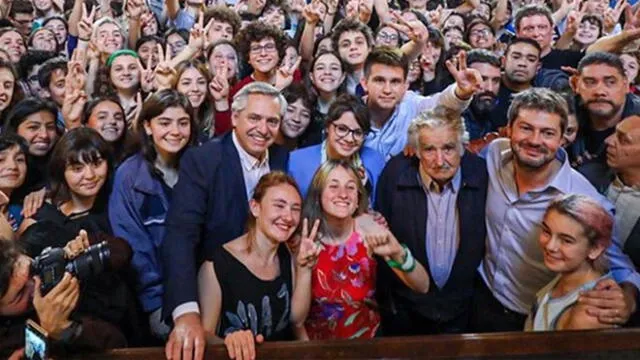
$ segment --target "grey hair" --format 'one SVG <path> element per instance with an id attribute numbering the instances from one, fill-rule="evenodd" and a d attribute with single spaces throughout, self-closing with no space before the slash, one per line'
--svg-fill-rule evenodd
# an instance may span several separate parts
<path id="1" fill-rule="evenodd" d="M 126 48 L 126 41 L 127 37 L 126 37 L 121 25 L 114 19 L 111 17 L 103 17 L 94 22 L 92 30 L 91 38 L 93 39 L 97 36 L 98 30 L 102 25 L 107 24 L 112 24 L 116 26 L 123 40 L 123 47 L 121 48 Z"/>
<path id="2" fill-rule="evenodd" d="M 283 116 L 288 105 L 286 99 L 278 89 L 268 83 L 255 81 L 245 86 L 235 94 L 231 107 L 232 112 L 236 113 L 245 109 L 248 103 L 248 98 L 250 94 L 259 94 L 271 96 L 278 100 L 280 107 L 280 116 Z"/>
<path id="3" fill-rule="evenodd" d="M 568 124 L 568 105 L 563 96 L 552 90 L 544 88 L 531 88 L 516 94 L 513 98 L 507 113 L 508 123 L 510 127 L 518 116 L 521 109 L 536 110 L 552 114 L 556 114 L 560 116 L 561 135 L 563 134 Z"/>
<path id="4" fill-rule="evenodd" d="M 453 130 L 458 134 L 458 144 L 460 154 L 463 154 L 465 145 L 469 142 L 469 135 L 459 112 L 440 106 L 436 106 L 435 108 L 421 112 L 415 119 L 413 119 L 408 129 L 408 140 L 411 146 L 418 150 L 420 144 L 419 139 L 420 130 L 424 128 L 429 129 L 434 129 L 448 127 Z"/>

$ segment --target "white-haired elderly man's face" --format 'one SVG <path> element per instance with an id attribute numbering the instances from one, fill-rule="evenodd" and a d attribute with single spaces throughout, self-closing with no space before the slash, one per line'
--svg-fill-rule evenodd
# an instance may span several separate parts
<path id="1" fill-rule="evenodd" d="M 458 132 L 449 126 L 443 126 L 434 128 L 424 127 L 418 130 L 417 138 L 418 142 L 417 155 L 420 160 L 420 167 L 427 175 L 441 186 L 445 185 L 455 174 L 460 164 L 463 151 Z"/>
<path id="2" fill-rule="evenodd" d="M 252 156 L 258 159 L 262 159 L 268 149 L 274 142 L 279 130 L 281 119 L 281 105 L 277 97 L 270 95 L 255 93 L 248 95 L 246 107 L 242 110 L 233 112 L 232 117 L 232 121 L 235 133 L 240 144 L 244 150 Z"/>

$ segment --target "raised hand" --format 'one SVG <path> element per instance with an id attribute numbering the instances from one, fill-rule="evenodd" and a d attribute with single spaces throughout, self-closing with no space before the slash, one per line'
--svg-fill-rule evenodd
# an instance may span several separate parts
<path id="1" fill-rule="evenodd" d="M 67 92 L 64 97 L 63 104 L 61 111 L 64 121 L 66 129 L 72 129 L 81 126 L 81 118 L 84 106 L 86 103 L 88 98 L 84 90 L 73 90 L 71 93 Z"/>
<path id="2" fill-rule="evenodd" d="M 275 87 L 280 90 L 284 90 L 286 88 L 292 83 L 293 79 L 293 75 L 300 65 L 302 59 L 298 55 L 296 62 L 292 66 L 288 67 L 284 64 L 280 66 L 276 73 L 275 83 Z"/>
<path id="3" fill-rule="evenodd" d="M 215 64 L 214 71 L 215 72 L 214 76 L 209 84 L 209 91 L 212 97 L 216 102 L 228 99 L 229 95 L 229 87 L 227 60 L 226 59 L 222 59 Z"/>
<path id="4" fill-rule="evenodd" d="M 76 91 L 84 90 L 86 83 L 86 79 L 87 75 L 85 69 L 85 65 L 86 51 L 76 48 L 73 53 L 70 60 L 67 65 L 67 74 L 65 80 L 65 93 L 69 94 Z"/>
<path id="5" fill-rule="evenodd" d="M 421 21 L 417 20 L 406 21 L 399 13 L 395 12 L 393 14 L 397 22 L 388 22 L 387 25 L 406 35 L 408 39 L 420 44 L 426 44 L 429 37 L 427 28 L 425 26 Z"/>
<path id="6" fill-rule="evenodd" d="M 132 19 L 140 20 L 141 16 L 146 9 L 146 6 L 144 0 L 128 0 L 125 12 L 126 17 Z"/>
<path id="7" fill-rule="evenodd" d="M 360 21 L 365 24 L 369 23 L 371 16 L 373 12 L 373 7 L 374 5 L 373 0 L 359 0 L 358 7 L 358 12 Z"/>
<path id="8" fill-rule="evenodd" d="M 78 37 L 80 40 L 87 41 L 91 38 L 92 33 L 92 29 L 95 18 L 96 12 L 96 6 L 93 6 L 91 12 L 88 12 L 87 7 L 85 3 L 83 3 L 82 8 L 82 14 L 81 19 L 77 26 L 78 30 Z"/>
<path id="9" fill-rule="evenodd" d="M 138 58 L 137 61 L 140 71 L 140 86 L 143 91 L 147 93 L 153 91 L 155 86 L 154 79 L 155 75 L 150 63 L 145 67 L 143 63 Z"/>
<path id="10" fill-rule="evenodd" d="M 440 24 L 442 17 L 443 9 L 442 5 L 438 5 L 438 6 L 435 10 L 427 11 L 427 17 L 429 21 L 429 23 L 438 26 L 438 24 Z"/>
<path id="11" fill-rule="evenodd" d="M 154 87 L 158 90 L 172 88 L 175 83 L 177 75 L 177 71 L 171 65 L 171 59 L 172 61 L 170 45 L 169 47 L 167 44 L 165 52 L 162 48 L 162 45 L 157 44 L 157 51 L 159 59 L 158 64 L 154 71 L 154 80 L 155 82 Z"/>
<path id="12" fill-rule="evenodd" d="M 204 15 L 202 11 L 199 14 L 198 20 L 193 26 L 190 33 L 188 44 L 189 47 L 194 50 L 201 50 L 205 49 L 206 45 L 206 36 L 210 27 L 213 23 L 213 19 L 211 19 L 205 28 L 203 24 L 204 20 Z"/>
<path id="13" fill-rule="evenodd" d="M 348 18 L 357 18 L 358 14 L 359 0 L 347 0 L 345 8 L 345 17 Z"/>
<path id="14" fill-rule="evenodd" d="M 323 5 L 318 1 L 313 1 L 309 4 L 308 4 L 303 8 L 302 13 L 306 23 L 311 24 L 316 24 L 323 20 L 323 16 L 319 9 L 319 7 Z"/>
<path id="15" fill-rule="evenodd" d="M 482 82 L 482 77 L 478 70 L 471 68 L 467 68 L 466 57 L 466 51 L 461 51 L 456 55 L 455 59 L 450 59 L 445 62 L 448 70 L 456 82 L 457 86 L 456 90 L 456 95 L 460 98 L 465 100 L 471 98 L 475 93 L 480 91 Z"/>
<path id="16" fill-rule="evenodd" d="M 640 7 L 637 8 L 635 12 L 634 11 L 632 6 L 626 6 L 624 10 L 625 14 L 625 24 L 624 29 L 627 30 L 640 30 Z"/>
<path id="17" fill-rule="evenodd" d="M 319 219 L 315 220 L 312 228 L 309 232 L 308 218 L 303 219 L 303 226 L 297 253 L 296 261 L 298 269 L 304 268 L 311 270 L 317 261 L 319 255 L 323 248 L 322 244 L 318 241 L 318 231 L 320 223 Z"/>
<path id="18" fill-rule="evenodd" d="M 578 11 L 575 10 L 570 12 L 567 16 L 567 22 L 566 31 L 570 31 L 571 33 L 575 33 L 578 29 L 584 15 L 585 15 L 583 11 L 580 10 Z"/>

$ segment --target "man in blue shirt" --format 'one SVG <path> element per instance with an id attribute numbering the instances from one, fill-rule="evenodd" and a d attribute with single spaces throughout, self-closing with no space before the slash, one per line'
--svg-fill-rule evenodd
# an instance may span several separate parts
<path id="1" fill-rule="evenodd" d="M 410 123 L 420 112 L 431 109 L 439 105 L 455 111 L 460 114 L 466 109 L 472 97 L 480 88 L 482 78 L 479 72 L 466 66 L 466 54 L 462 53 L 458 60 L 458 66 L 453 65 L 452 61 L 447 62 L 448 69 L 456 82 L 440 93 L 425 97 L 407 90 L 408 59 L 400 50 L 382 47 L 373 50 L 366 59 L 364 70 L 364 77 L 361 81 L 361 85 L 367 94 L 365 101 L 370 111 L 371 117 L 371 130 L 365 140 L 365 145 L 374 149 L 381 153 L 387 160 L 401 152 L 407 144 L 407 130 Z"/>
<path id="2" fill-rule="evenodd" d="M 489 179 L 486 208 L 487 239 L 485 256 L 479 270 L 481 278 L 476 287 L 472 325 L 475 331 L 522 331 L 527 314 L 534 302 L 536 293 L 556 275 L 545 267 L 542 253 L 538 245 L 541 220 L 548 205 L 558 195 L 572 193 L 585 194 L 597 200 L 613 212 L 613 206 L 580 174 L 570 166 L 567 155 L 562 146 L 563 133 L 567 125 L 567 103 L 561 96 L 547 89 L 532 88 L 516 95 L 508 112 L 508 129 L 509 139 L 498 139 L 488 146 L 486 156 Z M 628 257 L 622 253 L 619 240 L 615 235 L 606 253 L 610 268 L 615 280 L 609 279 L 599 282 L 594 289 L 582 295 L 579 301 L 590 308 L 588 312 L 601 322 L 612 324 L 624 324 L 635 310 L 640 279 Z"/>

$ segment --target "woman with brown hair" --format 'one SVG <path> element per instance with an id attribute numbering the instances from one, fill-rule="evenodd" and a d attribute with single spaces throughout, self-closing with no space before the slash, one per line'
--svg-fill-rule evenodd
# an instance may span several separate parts
<path id="1" fill-rule="evenodd" d="M 377 266 L 386 266 L 377 260 L 383 260 L 406 285 L 415 291 L 424 293 L 428 292 L 430 280 L 423 266 L 416 261 L 407 247 L 401 244 L 390 231 L 376 223 L 371 215 L 364 214 L 368 207 L 367 195 L 357 170 L 348 160 L 328 160 L 316 172 L 304 204 L 303 215 L 309 224 L 318 222 L 320 251 L 315 251 L 318 245 L 308 238 L 301 239 L 297 266 L 296 287 L 292 302 L 292 320 L 299 338 L 315 340 L 356 338 L 371 338 L 375 336 L 381 322 L 375 299 Z"/>
<path id="2" fill-rule="evenodd" d="M 247 224 L 247 233 L 225 244 L 214 252 L 211 261 L 203 262 L 198 277 L 199 301 L 203 326 L 209 338 L 223 340 L 228 350 L 230 358 L 251 359 L 255 358 L 255 344 L 263 341 L 292 340 L 293 335 L 290 323 L 291 305 L 291 295 L 293 291 L 293 266 L 292 257 L 286 245 L 298 227 L 302 208 L 302 200 L 297 186 L 292 178 L 282 172 L 274 171 L 261 178 L 249 203 L 250 212 Z"/>
<path id="3" fill-rule="evenodd" d="M 178 165 L 184 151 L 196 141 L 196 124 L 192 116 L 189 101 L 185 96 L 170 88 L 156 92 L 144 102 L 136 131 L 141 148 L 140 152 L 125 160 L 117 170 L 109 203 L 109 218 L 114 234 L 127 240 L 133 250 L 132 266 L 137 270 L 137 294 L 144 311 L 148 315 L 152 335 L 164 340 L 171 329 L 161 320 L 163 285 L 161 263 L 158 257 L 165 233 L 165 221 L 174 186 L 178 180 Z"/>
<path id="4" fill-rule="evenodd" d="M 208 140 L 214 136 L 215 128 L 213 101 L 208 90 L 208 85 L 211 79 L 205 64 L 197 60 L 193 60 L 184 61 L 178 64 L 177 69 L 177 73 L 176 90 L 188 98 L 194 113 L 194 119 L 197 125 L 197 129 L 199 134 L 204 140 Z"/>

